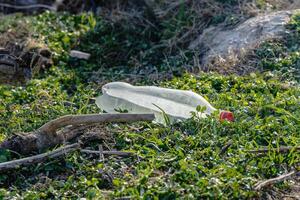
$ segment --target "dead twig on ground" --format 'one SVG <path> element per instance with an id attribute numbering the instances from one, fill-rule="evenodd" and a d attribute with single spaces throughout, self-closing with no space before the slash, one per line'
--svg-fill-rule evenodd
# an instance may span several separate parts
<path id="1" fill-rule="evenodd" d="M 2 163 L 0 163 L 0 172 L 8 170 L 17 168 L 21 166 L 32 165 L 30 164 L 39 163 L 45 161 L 45 160 L 59 157 L 75 151 L 79 149 L 80 147 L 81 146 L 77 143 L 74 144 L 65 146 L 57 149 L 53 151 L 37 155 L 20 159 L 6 162 Z"/>
<path id="2" fill-rule="evenodd" d="M 300 147 L 294 147 L 286 146 L 282 146 L 282 147 L 271 149 L 267 147 L 265 147 L 260 149 L 254 150 L 250 150 L 246 152 L 250 153 L 265 153 L 272 152 L 283 153 L 287 153 L 291 151 L 300 151 Z"/>
<path id="3" fill-rule="evenodd" d="M 263 188 L 267 187 L 276 183 L 281 182 L 285 180 L 291 179 L 296 173 L 296 171 L 291 171 L 293 172 L 290 172 L 286 174 L 284 174 L 275 178 L 273 178 L 257 183 L 254 188 L 256 190 L 261 190 Z"/>
<path id="4" fill-rule="evenodd" d="M 56 11 L 56 7 L 44 4 L 40 4 L 26 5 L 15 5 L 4 3 L 0 3 L 0 7 L 10 8 L 22 10 L 28 10 L 36 8 L 41 8 L 50 10 L 55 11 Z"/>
<path id="5" fill-rule="evenodd" d="M 85 149 L 81 149 L 80 151 L 84 153 L 91 154 L 100 154 L 102 153 L 104 155 L 113 155 L 117 156 L 126 157 L 134 156 L 135 154 L 131 152 L 114 151 L 97 151 Z"/>
<path id="6" fill-rule="evenodd" d="M 18 167 L 31 165 L 36 163 L 40 163 L 48 159 L 52 159 L 55 158 L 71 153 L 75 151 L 80 150 L 80 152 L 88 154 L 98 154 L 103 156 L 105 155 L 109 155 L 107 156 L 113 155 L 123 157 L 128 157 L 133 156 L 136 154 L 130 152 L 114 151 L 97 151 L 85 149 L 81 149 L 80 148 L 80 144 L 78 143 L 73 143 L 75 144 L 68 145 L 49 152 L 28 157 L 11 161 L 0 163 L 0 172 L 18 168 Z M 100 159 L 103 160 L 103 158 Z"/>

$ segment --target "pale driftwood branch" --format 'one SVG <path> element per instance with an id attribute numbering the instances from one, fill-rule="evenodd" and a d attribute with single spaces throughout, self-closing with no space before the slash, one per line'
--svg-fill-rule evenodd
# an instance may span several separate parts
<path id="1" fill-rule="evenodd" d="M 66 154 L 69 153 L 73 152 L 79 149 L 80 145 L 77 143 L 74 144 L 65 146 L 57 149 L 53 151 L 37 155 L 20 159 L 2 163 L 0 163 L 0 171 L 3 171 L 17 168 L 21 166 L 32 165 L 30 164 L 38 163 L 42 162 L 50 158 L 56 158 Z"/>
<path id="2" fill-rule="evenodd" d="M 290 172 L 286 174 L 284 174 L 275 178 L 270 179 L 260 182 L 256 184 L 254 189 L 256 190 L 260 190 L 265 187 L 272 185 L 276 183 L 281 182 L 285 180 L 291 179 L 296 173 L 296 171 L 291 171 L 293 172 Z"/>
<path id="3" fill-rule="evenodd" d="M 123 157 L 127 157 L 135 155 L 134 153 L 130 152 L 114 151 L 97 151 L 85 149 L 81 149 L 80 151 L 84 153 L 91 154 L 100 154 L 102 153 L 104 155 L 114 155 Z"/>
<path id="4" fill-rule="evenodd" d="M 64 143 L 77 137 L 84 132 L 82 126 L 90 125 L 99 123 L 120 122 L 129 122 L 146 121 L 150 121 L 154 120 L 154 114 L 127 114 L 103 114 L 81 115 L 68 115 L 51 121 L 47 123 L 40 128 L 36 131 L 29 133 L 24 134 L 20 134 L 6 140 L 0 144 L 0 148 L 12 150 L 22 154 L 27 154 L 38 151 L 39 152 L 44 150 Z M 66 128 L 61 131 L 58 130 L 64 127 Z"/>
<path id="5" fill-rule="evenodd" d="M 300 151 L 300 147 L 292 147 L 288 146 L 284 146 L 282 147 L 271 149 L 267 147 L 265 147 L 260 149 L 254 150 L 250 150 L 246 152 L 250 153 L 266 153 L 271 152 L 286 153 L 293 150 L 296 151 Z"/>
<path id="6" fill-rule="evenodd" d="M 51 121 L 42 126 L 39 130 L 43 132 L 52 133 L 56 131 L 58 129 L 64 127 L 68 125 L 75 125 L 84 124 L 84 125 L 100 123 L 119 122 L 127 122 L 146 121 L 150 121 L 154 120 L 154 115 L 152 114 L 129 114 L 123 113 L 121 114 L 101 114 L 79 115 L 68 115 Z"/>

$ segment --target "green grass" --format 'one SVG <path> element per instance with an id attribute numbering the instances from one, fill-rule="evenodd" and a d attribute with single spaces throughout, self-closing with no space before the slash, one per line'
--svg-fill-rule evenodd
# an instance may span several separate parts
<path id="1" fill-rule="evenodd" d="M 267 42 L 263 44 L 260 48 L 255 51 L 258 56 L 259 62 L 260 67 L 265 68 L 263 69 L 279 72 L 282 78 L 287 79 L 294 80 L 300 82 L 300 14 L 293 16 L 291 21 L 287 27 L 288 32 L 282 40 L 276 41 Z"/>
<path id="2" fill-rule="evenodd" d="M 31 130 L 40 126 L 47 121 L 52 118 L 70 113 L 83 113 L 95 111 L 95 106 L 87 104 L 91 98 L 95 96 L 95 92 L 87 84 L 83 84 L 81 77 L 78 77 L 76 71 L 67 67 L 66 64 L 68 61 L 68 52 L 76 43 L 81 34 L 85 33 L 94 27 L 94 18 L 90 15 L 84 14 L 80 16 L 60 15 L 55 15 L 51 13 L 45 13 L 45 14 L 31 18 L 29 23 L 34 34 L 31 36 L 44 43 L 54 52 L 54 59 L 58 65 L 31 81 L 25 86 L 0 86 L 0 115 L 1 119 L 0 124 L 0 134 L 5 135 L 18 132 Z"/>
<path id="3" fill-rule="evenodd" d="M 285 78 L 281 63 L 285 60 L 290 60 L 290 55 L 296 55 L 299 50 L 297 41 L 300 18 L 296 15 L 290 25 L 291 31 L 289 43 L 277 43 L 285 48 L 272 49 L 272 57 L 262 54 L 262 64 L 267 71 L 263 73 L 255 73 L 245 76 L 225 76 L 214 73 L 201 73 L 197 75 L 186 74 L 168 81 L 155 83 L 164 87 L 191 90 L 205 96 L 216 108 L 234 111 L 236 122 L 220 122 L 217 115 L 204 119 L 193 118 L 167 127 L 148 123 L 137 123 L 132 125 L 120 124 L 107 124 L 108 130 L 116 142 L 116 149 L 136 152 L 140 158 L 106 158 L 104 162 L 100 162 L 85 155 L 77 153 L 71 154 L 61 161 L 52 160 L 43 164 L 17 169 L 10 174 L 4 173 L 0 175 L 0 199 L 76 199 L 83 197 L 90 199 L 105 197 L 130 197 L 134 199 L 173 199 L 179 197 L 187 199 L 244 199 L 254 197 L 265 197 L 264 192 L 258 193 L 253 190 L 254 184 L 261 180 L 277 176 L 293 169 L 299 170 L 300 155 L 293 150 L 286 154 L 279 154 L 271 151 L 279 146 L 300 146 L 300 91 L 299 84 L 293 77 Z M 123 44 L 122 32 L 102 19 L 97 19 L 88 13 L 77 16 L 62 14 L 45 13 L 39 16 L 27 18 L 32 26 L 33 37 L 47 44 L 55 54 L 56 66 L 32 80 L 25 86 L 0 86 L 0 135 L 1 139 L 18 132 L 27 132 L 35 129 L 51 119 L 67 114 L 98 113 L 99 109 L 89 100 L 99 94 L 99 86 L 87 80 L 85 73 L 95 70 L 123 65 L 124 71 L 130 71 L 132 66 L 126 61 L 139 51 L 149 52 L 155 40 L 149 42 L 149 37 L 142 34 L 135 36 L 141 40 L 130 40 L 131 30 L 120 29 L 127 34 L 129 45 Z M 75 47 L 97 55 L 88 62 L 68 59 L 67 52 Z M 266 146 L 271 150 L 266 155 L 258 156 L 247 151 Z M 104 56 L 120 49 L 121 60 L 116 60 Z M 5 151 L 0 151 L 0 161 L 10 160 L 12 155 Z M 159 53 L 148 53 L 149 57 L 140 57 L 141 61 L 149 62 Z M 221 149 L 229 142 L 233 143 L 225 153 L 221 154 Z M 286 182 L 274 185 L 279 189 L 288 189 Z M 177 58 L 168 66 L 185 63 Z M 300 67 L 292 59 L 292 67 Z M 283 51 L 289 49 L 287 57 Z M 134 49 L 123 57 L 130 48 Z M 156 64 L 164 66 L 164 61 Z"/>

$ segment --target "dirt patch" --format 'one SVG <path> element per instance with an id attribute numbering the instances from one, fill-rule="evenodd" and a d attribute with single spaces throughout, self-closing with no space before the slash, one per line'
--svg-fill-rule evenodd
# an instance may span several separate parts
<path id="1" fill-rule="evenodd" d="M 0 56 L 0 84 L 21 84 L 26 82 L 31 79 L 34 75 L 38 74 L 40 71 L 49 67 L 52 65 L 51 53 L 44 44 L 40 43 L 33 39 L 30 35 L 30 31 L 27 24 L 22 24 L 21 22 L 16 24 L 16 27 L 12 28 L 8 27 L 3 29 L 0 35 L 0 49 L 1 47 Z"/>

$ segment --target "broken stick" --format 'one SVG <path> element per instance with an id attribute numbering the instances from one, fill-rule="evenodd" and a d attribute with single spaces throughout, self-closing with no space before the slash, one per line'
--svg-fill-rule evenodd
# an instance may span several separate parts
<path id="1" fill-rule="evenodd" d="M 254 189 L 257 190 L 259 190 L 263 188 L 279 182 L 290 179 L 296 174 L 296 171 L 291 171 L 293 172 L 290 172 L 286 174 L 284 174 L 275 178 L 273 178 L 260 182 L 256 184 Z"/>
<path id="2" fill-rule="evenodd" d="M 129 122 L 146 121 L 150 121 L 154 120 L 154 114 L 132 114 L 122 113 L 120 114 L 101 114 L 79 115 L 68 115 L 51 121 L 47 123 L 41 127 L 37 130 L 29 133 L 21 134 L 16 135 L 6 140 L 0 144 L 0 148 L 4 149 L 8 149 L 22 154 L 29 154 L 33 152 L 39 152 L 44 150 L 64 143 L 77 137 L 82 134 L 84 130 L 77 130 L 76 127 L 82 125 L 90 125 L 99 123 L 120 122 Z M 64 127 L 67 130 L 60 131 L 58 130 Z M 67 131 L 71 129 L 71 132 Z"/>
<path id="3" fill-rule="evenodd" d="M 21 166 L 32 165 L 30 164 L 38 163 L 42 162 L 50 158 L 56 158 L 66 154 L 69 153 L 73 152 L 79 149 L 80 145 L 77 143 L 74 144 L 65 146 L 57 149 L 53 151 L 25 158 L 11 161 L 2 163 L 0 163 L 0 172 L 3 171 L 17 168 Z"/>
<path id="4" fill-rule="evenodd" d="M 282 146 L 278 148 L 271 149 L 267 147 L 265 147 L 260 149 L 254 150 L 250 150 L 246 152 L 253 153 L 266 153 L 270 152 L 285 153 L 289 152 L 293 150 L 296 151 L 300 151 L 300 147 L 283 146 Z"/>
<path id="5" fill-rule="evenodd" d="M 56 11 L 56 8 L 55 7 L 44 4 L 40 4 L 26 5 L 16 5 L 4 3 L 0 3 L 0 7 L 3 7 L 17 9 L 22 9 L 29 10 L 35 8 L 41 8 L 50 10 L 55 11 Z"/>
<path id="6" fill-rule="evenodd" d="M 97 151 L 84 149 L 80 149 L 80 148 L 80 144 L 78 143 L 73 143 L 75 144 L 68 145 L 49 152 L 28 157 L 11 161 L 0 163 L 0 172 L 18 168 L 18 167 L 31 165 L 36 163 L 40 163 L 48 159 L 52 159 L 55 158 L 71 153 L 75 151 L 80 150 L 80 152 L 90 154 L 98 154 L 102 153 L 102 155 L 113 155 L 123 157 L 129 157 L 134 155 L 134 154 L 130 152 L 114 151 L 101 151 L 103 152 Z"/>
<path id="7" fill-rule="evenodd" d="M 81 152 L 89 154 L 100 154 L 102 153 L 104 155 L 113 155 L 123 157 L 129 157 L 134 155 L 135 154 L 131 152 L 115 151 L 97 151 L 85 149 L 80 150 Z"/>

